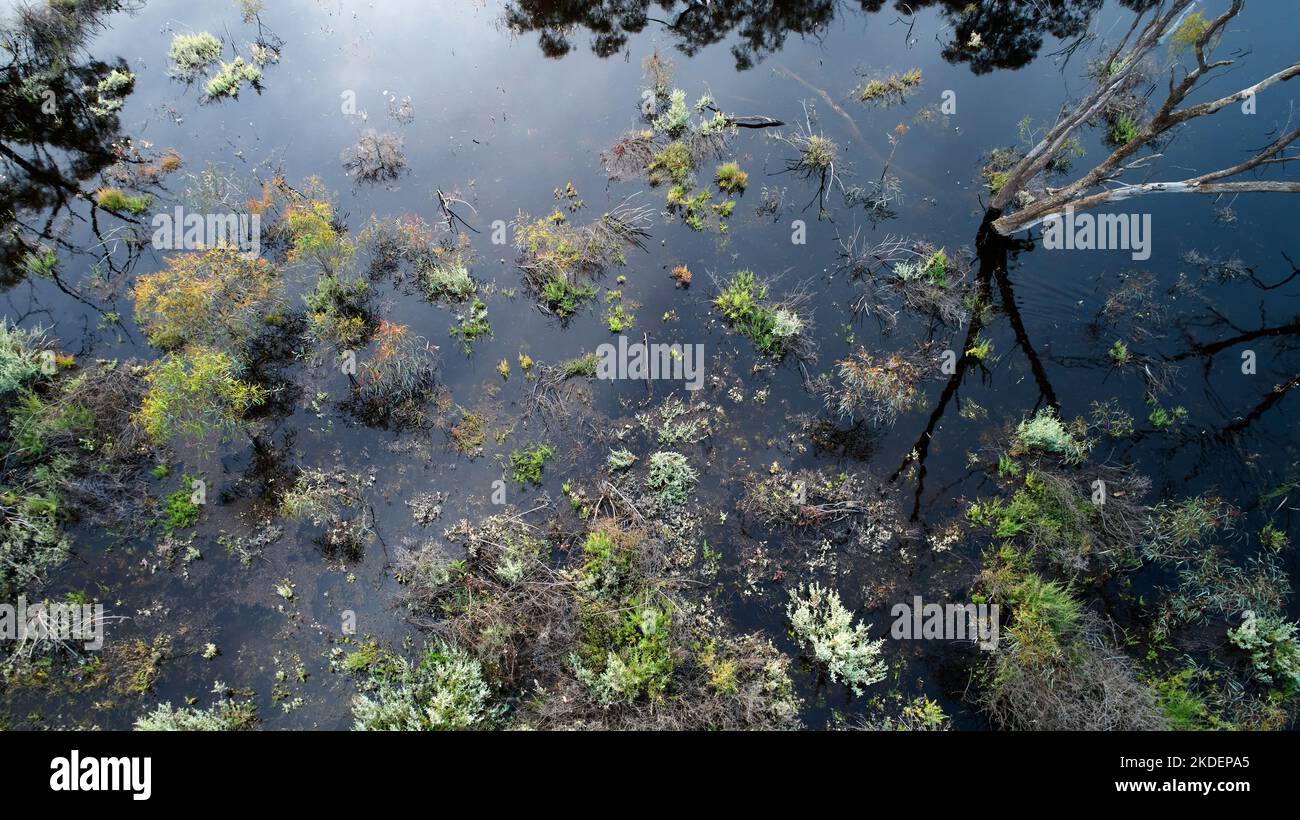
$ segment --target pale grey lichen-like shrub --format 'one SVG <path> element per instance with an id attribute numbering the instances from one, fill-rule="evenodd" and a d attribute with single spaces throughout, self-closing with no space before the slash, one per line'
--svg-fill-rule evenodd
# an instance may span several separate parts
<path id="1" fill-rule="evenodd" d="M 29 331 L 15 325 L 11 325 L 7 319 L 0 319 L 0 396 L 6 395 L 40 374 L 42 370 L 42 347 L 45 338 L 40 330 Z"/>
<path id="2" fill-rule="evenodd" d="M 690 467 L 684 455 L 670 451 L 661 451 L 650 456 L 647 486 L 655 492 L 659 501 L 667 505 L 678 506 L 686 503 L 689 494 L 698 478 L 696 471 Z"/>
<path id="3" fill-rule="evenodd" d="M 637 457 L 627 449 L 619 449 L 611 450 L 607 457 L 606 462 L 607 466 L 612 470 L 621 470 L 629 468 L 637 461 Z"/>
<path id="4" fill-rule="evenodd" d="M 791 591 L 787 612 L 797 638 L 810 651 L 817 662 L 825 667 L 832 680 L 847 684 L 855 694 L 861 694 L 866 687 L 882 680 L 887 672 L 881 657 L 883 639 L 871 640 L 863 623 L 853 624 L 851 614 L 844 607 L 837 592 L 814 582 Z"/>
<path id="5" fill-rule="evenodd" d="M 439 643 L 428 647 L 417 665 L 399 658 L 393 671 L 378 677 L 377 685 L 369 692 L 355 696 L 352 706 L 356 730 L 424 730 L 490 729 L 494 727 L 504 712 L 504 706 L 493 702 L 493 691 L 484 680 L 480 662 L 471 655 L 457 648 Z"/>
<path id="6" fill-rule="evenodd" d="M 174 709 L 169 702 L 158 705 L 156 709 L 136 720 L 134 726 L 137 731 L 230 731 L 253 729 L 257 721 L 255 705 L 250 701 L 235 701 L 225 700 L 208 709 L 189 707 Z"/>
<path id="7" fill-rule="evenodd" d="M 1271 685 L 1289 695 L 1300 691 L 1300 644 L 1297 640 L 1297 626 L 1280 618 L 1268 616 L 1259 616 L 1251 609 L 1243 613 L 1242 626 L 1227 631 L 1227 637 L 1232 644 L 1250 653 L 1256 676 L 1263 682 Z"/>
<path id="8" fill-rule="evenodd" d="M 1063 456 L 1064 460 L 1069 463 L 1080 463 L 1087 458 L 1089 443 L 1075 438 L 1065 427 L 1051 408 L 1044 408 L 1028 419 L 1022 420 L 1017 427 L 1016 438 L 1025 449 L 1045 451 Z"/>

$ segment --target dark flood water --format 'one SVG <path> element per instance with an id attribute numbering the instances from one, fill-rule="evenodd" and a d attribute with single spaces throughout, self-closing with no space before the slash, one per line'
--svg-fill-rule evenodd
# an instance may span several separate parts
<path id="1" fill-rule="evenodd" d="M 160 493 L 186 471 L 205 474 L 211 500 L 194 537 L 202 560 L 160 564 L 153 529 L 116 537 L 88 526 L 73 527 L 74 556 L 47 583 L 45 595 L 86 589 L 109 607 L 109 641 L 171 637 L 153 692 L 115 697 L 100 689 L 13 687 L 0 703 L 11 727 L 126 727 L 158 702 L 208 701 L 215 682 L 251 693 L 266 728 L 350 728 L 352 683 L 329 667 L 344 611 L 355 611 L 357 631 L 398 649 L 423 643 L 399 609 L 390 556 L 405 540 L 441 540 L 444 528 L 494 513 L 491 496 L 506 454 L 529 441 L 550 441 L 560 453 L 537 488 L 508 484 L 509 502 L 527 510 L 543 493 L 563 503 L 565 482 L 585 488 L 634 415 L 683 390 L 679 382 L 593 381 L 572 416 L 549 420 L 526 413 L 531 386 L 515 364 L 519 354 L 556 364 L 615 339 L 605 321 L 605 290 L 618 287 L 635 320 L 628 339 L 705 345 L 705 401 L 718 408 L 714 435 L 687 450 L 701 478 L 690 508 L 702 518 L 701 539 L 723 555 L 715 573 L 695 561 L 680 568 L 737 628 L 761 631 L 793 658 L 801 652 L 786 630 L 786 587 L 814 573 L 833 579 L 847 607 L 884 638 L 894 601 L 965 600 L 987 538 L 933 545 L 972 500 L 997 489 L 969 457 L 1041 407 L 1086 417 L 1092 402 L 1112 398 L 1138 421 L 1133 436 L 1100 444 L 1093 460 L 1129 465 L 1151 478 L 1150 501 L 1212 493 L 1246 511 L 1240 528 L 1255 532 L 1268 522 L 1293 535 L 1299 463 L 1293 396 L 1271 394 L 1297 377 L 1298 280 L 1266 291 L 1243 277 L 1172 296 L 1159 316 L 1100 330 L 1094 319 L 1125 273 L 1149 272 L 1158 294 L 1204 274 L 1186 255 L 1239 260 L 1267 285 L 1292 274 L 1300 201 L 1278 194 L 1146 197 L 1129 209 L 1152 215 L 1152 254 L 1140 262 L 1128 251 L 1047 251 L 1036 241 L 1012 253 L 1008 275 L 993 283 L 994 314 L 982 332 L 994 355 L 954 384 L 936 368 L 923 407 L 874 432 L 840 423 L 833 442 L 810 434 L 809 424 L 834 418 L 805 383 L 856 349 L 961 348 L 966 327 L 935 327 L 904 312 L 892 328 L 851 311 L 862 285 L 836 266 L 841 240 L 905 235 L 971 258 L 989 194 L 980 172 L 991 149 L 1019 143 L 1022 119 L 1041 129 L 1087 85 L 1088 36 L 1116 39 L 1132 18 L 1128 2 L 1000 2 L 972 29 L 959 2 L 864 2 L 620 3 L 618 15 L 588 3 L 273 0 L 259 19 L 284 42 L 279 62 L 266 67 L 261 89 L 215 104 L 165 74 L 173 33 L 207 30 L 243 44 L 258 35 L 233 2 L 152 0 L 133 13 L 114 13 L 86 45 L 94 60 L 123 61 L 137 77 L 115 135 L 178 151 L 185 169 L 162 182 L 151 211 L 166 211 L 207 164 L 239 180 L 319 176 L 354 233 L 373 215 L 441 219 L 436 191 L 458 192 L 471 237 L 492 333 L 466 352 L 448 333 L 457 311 L 381 285 L 381 313 L 439 345 L 439 385 L 445 399 L 492 419 L 482 457 L 458 456 L 445 429 L 401 433 L 360 426 L 339 407 L 349 382 L 338 372 L 294 366 L 302 391 L 261 421 L 268 451 L 258 454 L 243 436 L 202 462 L 175 464 Z M 664 189 L 607 178 L 599 154 L 641 123 L 642 59 L 656 52 L 675 61 L 674 85 L 731 113 L 810 124 L 840 145 L 846 186 L 878 180 L 887 159 L 902 191 L 885 216 L 833 195 L 819 220 L 816 183 L 783 171 L 792 151 L 767 129 L 740 129 L 728 152 L 751 176 L 724 236 L 661 216 Z M 131 279 L 162 267 L 164 254 L 147 246 L 133 259 L 122 244 L 104 261 L 89 251 L 121 223 L 88 222 L 86 203 L 21 202 L 22 224 L 60 232 L 59 283 L 5 271 L 4 315 L 28 327 L 42 326 L 80 361 L 156 357 L 132 319 Z M 744 520 L 736 509 L 743 476 L 773 466 L 865 472 L 893 487 L 912 538 L 904 550 L 851 556 L 796 543 Z M 541 312 L 522 287 L 512 246 L 492 243 L 494 221 L 549 214 L 568 183 L 586 205 L 574 218 L 582 223 L 630 198 L 655 210 L 649 241 L 600 280 L 601 295 L 565 324 Z M 255 487 L 297 464 L 362 475 L 380 537 L 358 562 L 323 555 L 312 525 L 278 521 L 285 533 L 245 567 L 217 539 L 264 529 Z M 932 696 L 962 728 L 987 728 L 988 720 L 962 698 L 974 649 L 945 642 L 885 642 L 891 676 L 860 698 L 796 663 L 795 678 L 809 727 L 865 714 L 874 698 Z M 808 290 L 817 359 L 771 365 L 711 311 L 712 282 L 746 267 L 770 279 L 774 294 Z M 1253 117 L 1231 110 L 1196 123 L 1162 147 L 1161 173 L 1185 176 L 1235 161 L 1291 118 L 1294 87 L 1262 94 Z M 1202 92 L 1221 95 L 1294 61 L 1297 4 L 1255 2 L 1219 48 L 1240 62 Z M 360 185 L 342 169 L 339 156 L 369 128 L 400 135 L 409 168 L 390 184 Z M 1162 405 L 1188 411 L 1173 431 L 1152 427 L 1142 373 L 1114 368 L 1106 352 L 1120 336 L 1151 360 L 1177 366 Z M 1147 570 L 1090 591 L 1090 602 L 1126 629 L 1136 616 L 1130 600 L 1163 577 Z M 920 69 L 923 83 L 897 105 L 864 105 L 849 96 L 863 78 Z M 446 494 L 440 518 L 420 527 L 406 502 L 424 493 Z M 1083 132 L 1081 168 L 1107 154 L 1103 128 Z M 668 272 L 682 264 L 695 273 L 690 289 L 676 288 Z M 1290 548 L 1279 559 L 1292 580 L 1300 569 Z M 1244 350 L 1258 354 L 1257 373 L 1241 374 Z M 806 244 L 792 243 L 792 220 L 804 221 Z M 409 98 L 409 123 L 389 114 Z M 765 190 L 781 204 L 760 213 Z M 507 381 L 495 369 L 504 358 L 514 369 Z M 286 580 L 295 586 L 290 600 L 275 591 Z"/>

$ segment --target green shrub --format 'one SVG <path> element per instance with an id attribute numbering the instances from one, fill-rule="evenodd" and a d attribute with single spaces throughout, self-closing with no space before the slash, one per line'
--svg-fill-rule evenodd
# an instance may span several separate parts
<path id="1" fill-rule="evenodd" d="M 457 259 L 445 264 L 424 266 L 420 271 L 419 280 L 420 287 L 426 297 L 431 300 L 446 299 L 457 301 L 464 301 L 475 294 L 477 286 L 465 264 Z"/>
<path id="2" fill-rule="evenodd" d="M 145 376 L 147 391 L 138 413 L 139 421 L 155 442 L 166 443 L 180 434 L 194 441 L 200 441 L 215 432 L 225 439 L 237 431 L 244 413 L 265 401 L 266 392 L 264 388 L 240 380 L 233 360 L 226 353 L 200 348 L 194 348 L 167 355 L 163 360 L 154 362 Z"/>
<path id="3" fill-rule="evenodd" d="M 637 461 L 637 457 L 632 453 L 625 449 L 614 449 L 608 455 L 606 461 L 607 466 L 613 470 L 621 470 L 629 468 Z"/>
<path id="4" fill-rule="evenodd" d="M 686 185 L 695 167 L 695 159 L 687 145 L 679 140 L 668 144 L 664 149 L 655 154 L 647 167 L 650 185 L 658 185 L 670 182 L 675 185 L 682 186 Z"/>
<path id="5" fill-rule="evenodd" d="M 511 452 L 509 456 L 510 464 L 510 477 L 522 486 L 528 483 L 540 484 L 543 467 L 546 461 L 554 457 L 557 452 L 548 444 L 534 444 Z"/>
<path id="6" fill-rule="evenodd" d="M 653 701 L 659 700 L 671 689 L 676 662 L 672 644 L 671 606 L 665 602 L 651 603 L 639 597 L 633 597 L 624 603 L 622 619 L 609 631 L 595 629 L 596 638 L 589 634 L 586 642 L 570 660 L 579 680 L 590 688 L 600 704 L 631 703 L 643 697 Z"/>

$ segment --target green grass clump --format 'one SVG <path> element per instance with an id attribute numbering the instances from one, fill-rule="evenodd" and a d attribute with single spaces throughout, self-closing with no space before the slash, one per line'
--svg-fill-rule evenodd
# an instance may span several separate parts
<path id="1" fill-rule="evenodd" d="M 223 63 L 217 73 L 208 81 L 205 91 L 208 99 L 237 98 L 245 82 L 255 88 L 262 78 L 262 70 L 255 65 L 246 63 L 242 57 L 237 56 L 231 63 Z"/>
<path id="2" fill-rule="evenodd" d="M 560 366 L 560 370 L 565 378 L 584 377 L 594 377 L 597 373 L 599 362 L 599 356 L 593 352 L 563 362 Z"/>
<path id="3" fill-rule="evenodd" d="M 1110 142 L 1119 146 L 1127 145 L 1139 136 L 1140 126 L 1137 120 L 1131 115 L 1127 113 L 1120 113 L 1111 120 L 1107 136 Z"/>
<path id="4" fill-rule="evenodd" d="M 152 195 L 127 195 L 120 189 L 112 187 L 100 188 L 96 193 L 96 201 L 99 207 L 109 211 L 119 213 L 123 212 L 138 216 L 147 211 L 152 202 Z"/>
<path id="5" fill-rule="evenodd" d="M 588 284 L 576 285 L 559 276 L 555 276 L 546 280 L 541 293 L 543 300 L 548 308 L 561 318 L 566 318 L 574 314 L 584 301 L 594 298 L 597 292 L 595 286 Z"/>
<path id="6" fill-rule="evenodd" d="M 460 323 L 450 328 L 450 335 L 461 339 L 465 353 L 471 352 L 472 344 L 481 338 L 492 336 L 492 328 L 487 316 L 487 307 L 480 299 L 474 298 L 467 314 L 462 317 Z"/>
<path id="7" fill-rule="evenodd" d="M 652 187 L 671 182 L 676 185 L 685 185 L 695 169 L 695 159 L 687 145 L 680 141 L 673 141 L 654 155 L 647 167 L 649 181 Z"/>
<path id="8" fill-rule="evenodd" d="M 804 321 L 791 310 L 781 307 L 766 306 L 767 287 L 757 282 L 753 273 L 746 270 L 735 273 L 713 301 L 714 307 L 730 325 L 751 340 L 761 353 L 779 359 L 795 346 L 806 329 Z"/>
<path id="9" fill-rule="evenodd" d="M 169 63 L 169 75 L 186 81 L 192 81 L 202 74 L 221 57 L 223 49 L 220 39 L 207 32 L 201 32 L 193 35 L 179 34 L 174 37 L 170 46 L 168 57 Z"/>
<path id="10" fill-rule="evenodd" d="M 55 252 L 49 249 L 45 249 L 40 252 L 29 252 L 24 255 L 22 262 L 24 272 L 29 276 L 46 279 L 53 279 L 57 271 L 58 258 Z"/>
<path id="11" fill-rule="evenodd" d="M 735 161 L 720 164 L 715 171 L 715 180 L 719 189 L 727 193 L 734 193 L 743 192 L 747 186 L 748 180 L 748 173 L 742 170 Z"/>
<path id="12" fill-rule="evenodd" d="M 533 444 L 518 450 L 512 451 L 509 456 L 510 466 L 510 478 L 521 485 L 529 483 L 540 484 L 543 467 L 545 463 L 556 455 L 554 448 L 546 444 Z"/>
<path id="13" fill-rule="evenodd" d="M 1020 643 L 1022 651 L 1031 644 L 1036 653 L 1056 655 L 1066 646 L 1083 618 L 1083 605 L 1073 594 L 1068 587 L 1056 581 L 1045 580 L 1036 573 L 1028 572 L 1009 590 L 1009 598 L 1013 608 L 1016 640 Z"/>

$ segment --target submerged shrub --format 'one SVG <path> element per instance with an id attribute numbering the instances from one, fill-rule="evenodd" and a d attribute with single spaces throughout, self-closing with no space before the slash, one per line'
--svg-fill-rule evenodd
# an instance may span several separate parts
<path id="1" fill-rule="evenodd" d="M 901 74 L 892 74 L 882 79 L 872 79 L 854 89 L 853 95 L 863 102 L 883 102 L 890 104 L 902 101 L 908 92 L 920 85 L 921 79 L 921 69 L 913 68 Z"/>
<path id="2" fill-rule="evenodd" d="M 436 382 L 436 367 L 431 348 L 427 341 L 411 331 L 409 326 L 381 320 L 374 334 L 375 351 L 364 363 L 353 384 L 353 389 L 347 408 L 361 418 L 364 423 L 382 427 L 410 428 L 426 423 L 426 405 Z"/>
<path id="3" fill-rule="evenodd" d="M 826 669 L 831 679 L 849 686 L 855 695 L 860 695 L 867 687 L 884 679 L 887 669 L 881 658 L 883 639 L 871 640 L 863 623 L 853 624 L 851 614 L 843 607 L 838 593 L 815 582 L 791 591 L 786 611 L 796 637 L 812 654 L 815 660 Z"/>
<path id="4" fill-rule="evenodd" d="M 373 129 L 369 129 L 362 134 L 359 142 L 341 155 L 341 162 L 346 173 L 365 183 L 390 182 L 397 179 L 406 167 L 406 159 L 403 151 L 401 138 L 394 134 L 385 133 L 381 134 Z"/>
<path id="5" fill-rule="evenodd" d="M 837 412 L 843 419 L 866 419 L 877 425 L 891 425 L 900 414 L 922 408 L 925 396 L 918 386 L 925 375 L 925 370 L 919 363 L 895 354 L 882 358 L 875 357 L 864 348 L 860 348 L 836 364 L 836 372 L 840 380 L 839 389 L 828 389 L 825 394 L 827 406 Z"/>
<path id="6" fill-rule="evenodd" d="M 596 288 L 587 280 L 602 273 L 609 265 L 626 263 L 626 248 L 641 248 L 648 233 L 649 210 L 646 206 L 634 208 L 621 204 L 586 226 L 573 227 L 563 213 L 557 210 L 549 218 L 535 219 L 521 213 L 515 223 L 515 243 L 518 253 L 517 263 L 530 290 L 541 296 L 542 303 L 560 318 L 566 318 L 577 310 L 579 303 L 596 296 Z"/>
<path id="7" fill-rule="evenodd" d="M 492 336 L 492 328 L 488 318 L 487 305 L 478 298 L 474 298 L 466 313 L 456 315 L 460 322 L 450 328 L 449 335 L 462 339 L 464 351 L 468 354 L 472 351 L 472 344 L 480 338 Z"/>
<path id="8" fill-rule="evenodd" d="M 484 679 L 481 665 L 477 659 L 460 649 L 441 643 L 435 643 L 427 647 L 416 665 L 399 658 L 391 672 L 373 676 L 363 684 L 372 687 L 369 691 L 354 698 L 352 706 L 356 729 L 366 731 L 388 730 L 413 731 L 481 729 L 494 728 L 504 714 L 504 706 L 493 702 L 493 692 Z"/>
<path id="9" fill-rule="evenodd" d="M 371 336 L 373 319 L 371 313 L 370 302 L 372 295 L 369 283 L 362 279 L 353 277 L 341 278 L 326 274 L 318 279 L 315 290 L 304 295 L 309 326 L 316 338 L 341 350 L 359 348 Z"/>

